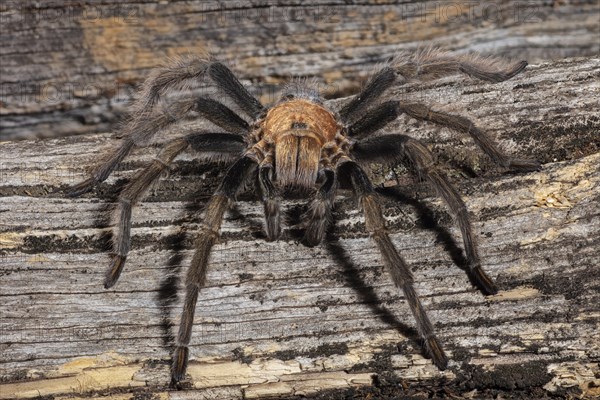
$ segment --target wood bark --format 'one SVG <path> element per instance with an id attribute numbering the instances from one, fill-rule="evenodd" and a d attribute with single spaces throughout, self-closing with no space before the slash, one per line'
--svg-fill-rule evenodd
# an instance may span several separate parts
<path id="1" fill-rule="evenodd" d="M 473 222 L 485 268 L 502 289 L 497 296 L 485 297 L 471 285 L 465 273 L 459 233 L 444 205 L 425 184 L 398 170 L 373 168 L 371 172 L 379 186 L 393 240 L 415 274 L 417 288 L 451 360 L 449 370 L 439 371 L 424 357 L 407 304 L 383 268 L 380 256 L 364 229 L 364 220 L 349 192 L 339 192 L 334 225 L 326 243 L 312 249 L 302 245 L 291 229 L 278 242 L 265 242 L 262 232 L 262 207 L 249 187 L 225 219 L 221 240 L 212 253 L 207 286 L 200 293 L 191 347 L 190 382 L 186 391 L 168 390 L 170 348 L 181 308 L 183 277 L 191 256 L 202 209 L 222 174 L 222 166 L 201 163 L 184 153 L 133 212 L 132 249 L 119 282 L 111 291 L 101 287 L 109 259 L 109 218 L 119 187 L 158 152 L 156 145 L 135 150 L 109 179 L 83 198 L 67 199 L 60 191 L 82 180 L 103 151 L 118 145 L 119 139 L 109 134 L 43 140 L 10 142 L 0 145 L 0 217 L 0 285 L 0 398 L 32 398 L 38 396 L 85 398 L 100 395 L 181 399 L 296 398 L 304 395 L 322 398 L 397 398 L 403 396 L 537 398 L 600 396 L 600 277 L 600 177 L 599 58 L 580 58 L 531 65 L 523 74 L 501 84 L 487 84 L 457 76 L 421 85 L 415 84 L 395 88 L 390 96 L 406 101 L 413 99 L 470 117 L 511 153 L 540 159 L 542 171 L 515 175 L 494 167 L 469 140 L 458 133 L 402 117 L 385 131 L 407 133 L 428 142 L 463 195 Z M 297 220 L 307 200 L 285 200 L 288 219 Z M 335 108 L 347 100 L 328 101 Z"/>
<path id="2" fill-rule="evenodd" d="M 356 91 L 375 65 L 385 61 L 398 52 L 433 45 L 452 51 L 501 55 L 536 62 L 543 60 L 598 54 L 600 50 L 598 16 L 600 9 L 597 0 L 568 0 L 537 2 L 498 0 L 493 2 L 387 1 L 372 2 L 317 0 L 305 5 L 295 0 L 217 1 L 174 1 L 148 0 L 132 2 L 105 0 L 91 2 L 73 1 L 8 1 L 0 3 L 0 57 L 0 132 L 3 140 L 46 137 L 112 131 L 122 116 L 134 87 L 167 57 L 179 54 L 196 54 L 210 51 L 218 58 L 228 62 L 245 82 L 253 84 L 257 95 L 266 101 L 290 76 L 315 77 L 333 97 L 346 96 Z"/>

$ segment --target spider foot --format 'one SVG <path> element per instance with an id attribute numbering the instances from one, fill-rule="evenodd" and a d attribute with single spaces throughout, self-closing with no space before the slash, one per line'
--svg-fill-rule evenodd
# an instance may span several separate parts
<path id="1" fill-rule="evenodd" d="M 321 223 L 310 223 L 306 228 L 305 233 L 303 238 L 303 242 L 309 247 L 313 247 L 318 245 L 323 239 L 325 235 L 325 230 L 326 226 Z"/>
<path id="2" fill-rule="evenodd" d="M 477 267 L 472 268 L 470 272 L 475 285 L 482 291 L 484 295 L 488 296 L 489 295 L 494 295 L 498 293 L 498 289 L 495 284 L 492 280 L 483 270 L 480 266 L 475 266 Z"/>
<path id="3" fill-rule="evenodd" d="M 278 198 L 268 197 L 263 199 L 264 205 L 265 225 L 266 241 L 275 241 L 279 239 L 281 235 L 281 222 L 279 200 Z"/>
<path id="4" fill-rule="evenodd" d="M 97 178 L 93 177 L 88 178 L 88 179 L 66 189 L 65 194 L 69 197 L 77 197 L 91 190 L 97 182 Z"/>
<path id="5" fill-rule="evenodd" d="M 508 167 L 514 170 L 519 171 L 537 171 L 542 169 L 541 163 L 536 160 L 528 159 L 511 159 L 508 163 Z"/>
<path id="6" fill-rule="evenodd" d="M 177 346 L 173 354 L 172 366 L 171 373 L 171 384 L 174 386 L 178 386 L 181 381 L 185 379 L 186 371 L 188 362 L 189 354 L 189 350 L 187 346 Z"/>
<path id="7" fill-rule="evenodd" d="M 115 255 L 112 261 L 106 277 L 104 283 L 104 288 L 107 289 L 115 285 L 123 269 L 126 260 L 126 256 Z"/>
<path id="8" fill-rule="evenodd" d="M 501 81 L 507 80 L 515 76 L 520 73 L 526 68 L 528 64 L 527 61 L 520 61 L 514 65 L 513 69 L 509 71 L 503 76 Z"/>
<path id="9" fill-rule="evenodd" d="M 431 357 L 434 364 L 441 370 L 445 370 L 448 365 L 448 359 L 444 351 L 435 336 L 431 336 L 425 340 L 425 345 L 428 352 Z"/>

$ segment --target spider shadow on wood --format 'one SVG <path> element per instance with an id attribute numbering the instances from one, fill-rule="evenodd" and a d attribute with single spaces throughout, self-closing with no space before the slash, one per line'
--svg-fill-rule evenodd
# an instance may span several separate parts
<path id="1" fill-rule="evenodd" d="M 423 202 L 407 194 L 395 186 L 393 187 L 382 187 L 377 189 L 377 192 L 383 196 L 394 200 L 402 204 L 406 204 L 411 206 L 415 209 L 422 228 L 432 231 L 436 234 L 436 240 L 443 244 L 444 249 L 450 256 L 454 264 L 466 273 L 470 283 L 485 295 L 485 288 L 481 287 L 479 281 L 473 275 L 466 257 L 463 250 L 458 245 L 455 239 L 448 229 L 441 225 L 436 221 L 435 214 L 433 210 Z"/>

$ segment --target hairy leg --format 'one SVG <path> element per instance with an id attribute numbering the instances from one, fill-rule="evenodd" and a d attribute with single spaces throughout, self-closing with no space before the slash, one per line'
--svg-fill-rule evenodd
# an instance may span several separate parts
<path id="1" fill-rule="evenodd" d="M 65 194 L 69 197 L 77 197 L 89 191 L 97 184 L 104 181 L 116 167 L 129 153 L 135 144 L 131 139 L 127 138 L 122 142 L 120 146 L 106 157 L 93 170 L 87 179 L 66 189 Z"/>
<path id="2" fill-rule="evenodd" d="M 349 123 L 358 115 L 368 108 L 370 104 L 382 95 L 396 80 L 396 74 L 392 68 L 388 67 L 384 67 L 373 75 L 361 92 L 354 96 L 352 100 L 343 107 L 339 112 L 342 122 Z"/>
<path id="3" fill-rule="evenodd" d="M 205 285 L 207 265 L 210 253 L 219 236 L 219 232 L 224 214 L 248 175 L 257 166 L 257 162 L 248 157 L 242 157 L 229 168 L 221 184 L 210 200 L 205 210 L 205 216 L 196 243 L 196 250 L 186 276 L 186 292 L 179 330 L 176 340 L 176 347 L 173 355 L 172 374 L 172 383 L 176 384 L 184 378 L 189 356 L 189 351 L 188 347 L 191 337 L 195 309 L 199 291 Z"/>
<path id="4" fill-rule="evenodd" d="M 363 117 L 348 127 L 348 135 L 356 139 L 361 139 L 366 137 L 378 130 L 383 128 L 400 115 L 404 113 L 416 119 L 431 122 L 469 135 L 475 142 L 493 161 L 502 166 L 517 170 L 526 171 L 538 170 L 541 166 L 536 160 L 513 158 L 502 152 L 490 137 L 483 131 L 478 128 L 468 119 L 464 117 L 431 110 L 425 105 L 416 103 L 410 104 L 401 104 L 396 101 L 388 101 L 371 110 Z"/>
<path id="5" fill-rule="evenodd" d="M 511 78 L 524 70 L 527 65 L 526 61 L 511 63 L 499 58 L 483 57 L 476 54 L 456 55 L 436 49 L 426 49 L 426 50 L 410 54 L 403 53 L 396 56 L 392 63 L 397 73 L 407 79 L 432 80 L 458 73 L 463 73 L 475 78 L 491 82 L 501 82 Z"/>
<path id="6" fill-rule="evenodd" d="M 345 177 L 349 178 L 351 185 L 361 204 L 365 217 L 366 226 L 382 255 L 384 263 L 396 286 L 402 289 L 417 323 L 417 329 L 426 346 L 427 351 L 431 356 L 435 365 L 442 370 L 447 367 L 448 360 L 442 348 L 435 335 L 433 327 L 415 290 L 413 277 L 411 272 L 393 244 L 389 236 L 378 200 L 368 177 L 359 165 L 353 161 L 346 161 L 339 165 L 337 171 L 340 178 Z"/>
<path id="7" fill-rule="evenodd" d="M 258 100 L 248 92 L 246 88 L 242 85 L 229 68 L 219 62 L 214 62 L 210 67 L 208 71 L 210 76 L 220 89 L 224 91 L 245 113 L 255 120 L 257 119 L 264 110 L 264 108 Z"/>
<path id="8" fill-rule="evenodd" d="M 388 101 L 377 106 L 365 113 L 365 115 L 347 127 L 347 134 L 354 139 L 362 139 L 383 128 L 396 119 L 399 115 L 399 108 L 398 101 Z"/>
<path id="9" fill-rule="evenodd" d="M 386 164 L 394 164 L 404 161 L 418 174 L 429 181 L 441 198 L 445 201 L 456 220 L 460 228 L 466 255 L 471 276 L 486 295 L 496 294 L 498 290 L 493 282 L 482 269 L 481 262 L 477 248 L 477 243 L 469 220 L 467 208 L 460 195 L 440 169 L 436 167 L 434 157 L 422 143 L 405 135 L 388 135 L 357 143 L 352 150 L 352 154 L 357 160 L 367 162 L 376 162 Z"/>
<path id="10" fill-rule="evenodd" d="M 121 146 L 115 150 L 93 170 L 90 177 L 84 181 L 70 188 L 67 193 L 70 197 L 76 197 L 92 189 L 94 185 L 105 180 L 119 163 L 124 159 L 134 146 L 147 141 L 157 132 L 172 123 L 173 116 L 180 114 L 182 110 L 177 110 L 173 107 L 169 112 L 155 113 L 154 109 L 160 98 L 172 90 L 182 86 L 186 82 L 190 80 L 202 80 L 210 63 L 206 58 L 193 58 L 179 58 L 161 67 L 155 68 L 143 84 L 131 108 L 129 122 L 122 128 L 122 134 L 125 138 Z"/>
<path id="11" fill-rule="evenodd" d="M 104 287 L 109 289 L 116 283 L 123 269 L 130 246 L 130 237 L 132 209 L 150 186 L 172 162 L 174 158 L 190 146 L 195 150 L 211 157 L 226 158 L 232 158 L 241 154 L 245 147 L 243 139 L 236 135 L 224 134 L 198 133 L 174 140 L 166 144 L 151 164 L 135 176 L 121 192 L 118 199 L 118 207 L 115 211 L 115 219 L 116 223 L 113 238 L 113 251 L 114 255 L 105 278 Z"/>
<path id="12" fill-rule="evenodd" d="M 204 98 L 197 98 L 195 102 L 193 109 L 206 119 L 228 132 L 244 135 L 248 133 L 250 128 L 248 123 L 233 111 L 224 105 L 215 100 Z"/>
<path id="13" fill-rule="evenodd" d="M 432 80 L 458 73 L 463 73 L 475 78 L 491 82 L 500 82 L 510 79 L 524 70 L 527 65 L 526 60 L 511 64 L 500 58 L 483 57 L 475 54 L 461 55 L 455 55 L 435 49 L 429 49 L 411 54 L 402 53 L 396 56 L 390 64 L 377 71 L 367 83 L 364 89 L 339 111 L 342 122 L 348 124 L 356 120 L 355 115 L 360 115 L 366 110 L 389 88 L 395 83 L 398 75 L 407 80 L 415 79 L 422 80 Z"/>
<path id="14" fill-rule="evenodd" d="M 191 111 L 196 111 L 216 125 L 229 131 L 241 134 L 248 133 L 248 123 L 242 119 L 227 107 L 213 100 L 201 98 L 195 99 L 181 100 L 165 106 L 159 111 L 155 110 L 144 118 L 136 118 L 125 127 L 123 133 L 126 135 L 121 145 L 96 167 L 89 178 L 73 187 L 69 188 L 68 195 L 72 197 L 78 196 L 92 189 L 94 185 L 105 180 L 119 163 L 124 159 L 134 146 L 141 145 L 152 137 L 158 132 L 181 120 Z"/>
<path id="15" fill-rule="evenodd" d="M 305 243 L 310 246 L 315 246 L 323 240 L 330 220 L 332 209 L 337 188 L 337 180 L 335 171 L 328 169 L 323 170 L 325 179 L 312 201 L 307 212 L 301 220 L 307 221 L 304 239 Z"/>
<path id="16" fill-rule="evenodd" d="M 178 89 L 184 88 L 189 81 L 202 81 L 207 73 L 218 87 L 234 100 L 242 109 L 255 119 L 263 107 L 241 84 L 229 69 L 222 64 L 198 57 L 177 59 L 162 67 L 153 70 L 143 85 L 135 101 L 131 107 L 131 118 L 122 130 L 121 135 L 125 138 L 121 146 L 108 155 L 92 172 L 89 178 L 69 189 L 67 194 L 72 197 L 78 196 L 92 189 L 94 185 L 105 180 L 119 163 L 124 159 L 134 146 L 144 146 L 156 133 L 181 120 L 191 111 L 196 111 L 205 118 L 228 131 L 243 134 L 248 133 L 248 123 L 227 107 L 214 100 L 202 98 L 197 99 L 193 98 L 175 101 L 170 103 L 163 101 L 166 95 Z"/>
<path id="17" fill-rule="evenodd" d="M 209 76 L 216 86 L 232 99 L 243 110 L 251 117 L 255 119 L 263 107 L 258 100 L 247 91 L 228 67 L 217 61 L 199 57 L 186 57 L 173 60 L 162 67 L 154 69 L 143 85 L 139 95 L 133 107 L 136 112 L 148 113 L 162 97 L 174 89 L 185 88 L 190 81 L 200 81 L 204 79 L 205 75 Z"/>
<path id="18" fill-rule="evenodd" d="M 403 104 L 399 106 L 399 113 L 405 113 L 413 118 L 430 122 L 464 133 L 468 134 L 483 151 L 495 162 L 501 166 L 511 168 L 516 170 L 529 171 L 537 170 L 541 167 L 540 163 L 535 160 L 513 158 L 502 152 L 490 137 L 483 131 L 478 128 L 467 118 L 442 112 L 434 111 L 422 104 L 415 103 L 411 104 Z"/>
<path id="19" fill-rule="evenodd" d="M 146 140 L 150 138 L 159 131 L 178 121 L 178 117 L 182 117 L 191 109 L 190 104 L 179 102 L 169 106 L 169 109 L 159 113 L 155 112 L 143 118 L 138 117 L 131 121 L 124 129 L 125 138 L 119 147 L 111 153 L 94 169 L 90 177 L 82 182 L 69 188 L 68 195 L 71 197 L 76 197 L 92 189 L 96 184 L 105 180 L 116 167 L 128 154 L 132 150 L 134 146 L 139 146 L 142 140 Z"/>
<path id="20" fill-rule="evenodd" d="M 273 157 L 269 157 L 264 160 L 259 169 L 258 178 L 263 203 L 265 216 L 265 229 L 267 237 L 267 240 L 272 241 L 277 240 L 280 236 L 281 232 L 280 215 L 280 199 L 276 189 L 272 181 L 274 170 L 271 160 Z"/>

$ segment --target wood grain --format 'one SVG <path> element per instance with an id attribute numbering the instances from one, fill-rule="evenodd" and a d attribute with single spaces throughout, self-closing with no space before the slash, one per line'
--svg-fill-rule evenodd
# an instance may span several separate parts
<path id="1" fill-rule="evenodd" d="M 424 184 L 398 171 L 374 168 L 372 174 L 379 182 L 393 239 L 415 274 L 418 290 L 451 360 L 449 369 L 441 373 L 422 355 L 408 307 L 383 269 L 380 256 L 364 230 L 364 221 L 349 193 L 340 192 L 335 213 L 336 224 L 324 245 L 307 249 L 289 229 L 280 242 L 265 242 L 262 233 L 262 206 L 248 189 L 224 221 L 222 239 L 213 252 L 206 288 L 200 294 L 191 346 L 190 385 L 186 391 L 168 391 L 170 346 L 181 306 L 183 274 L 193 251 L 192 242 L 207 198 L 218 182 L 220 167 L 195 162 L 193 155 L 184 154 L 134 211 L 132 248 L 125 271 L 114 289 L 104 290 L 101 283 L 108 264 L 108 215 L 120 186 L 156 154 L 156 146 L 136 150 L 107 181 L 82 198 L 68 199 L 59 191 L 85 178 L 86 170 L 103 151 L 118 144 L 118 139 L 108 134 L 35 141 L 4 142 L 0 146 L 0 247 L 0 351 L 0 398 L 122 396 L 150 396 L 174 399 L 297 398 L 301 396 L 394 398 L 411 395 L 549 398 L 553 396 L 599 396 L 600 304 L 598 271 L 600 248 L 599 58 L 583 58 L 536 64 L 510 81 L 490 85 L 455 76 L 431 83 L 394 88 L 394 96 L 403 100 L 411 98 L 468 116 L 497 139 L 508 152 L 541 159 L 543 171 L 514 175 L 496 168 L 465 138 L 450 131 L 401 117 L 388 131 L 407 133 L 429 142 L 465 198 L 474 224 L 485 269 L 496 279 L 502 292 L 486 299 L 471 284 L 460 267 L 463 262 L 458 231 L 444 206 Z M 283 204 L 292 220 L 300 214 L 306 200 L 288 200 Z M 348 100 L 328 101 L 333 108 Z"/>
<path id="2" fill-rule="evenodd" d="M 537 62 L 543 60 L 595 55 L 600 53 L 598 15 L 600 8 L 596 0 L 568 0 L 537 2 L 498 0 L 493 2 L 389 1 L 372 2 L 317 0 L 306 6 L 295 0 L 243 1 L 173 1 L 149 0 L 130 2 L 111 0 L 80 2 L 59 0 L 48 2 L 8 0 L 1 3 L 0 80 L 0 128 L 2 140 L 59 136 L 112 131 L 122 116 L 135 86 L 145 79 L 151 69 L 168 57 L 184 54 L 200 54 L 208 50 L 232 66 L 245 83 L 252 83 L 263 101 L 271 99 L 281 83 L 293 76 L 314 77 L 333 98 L 356 92 L 375 64 L 383 62 L 398 52 L 431 45 L 458 52 L 481 52 Z"/>

